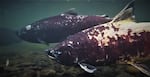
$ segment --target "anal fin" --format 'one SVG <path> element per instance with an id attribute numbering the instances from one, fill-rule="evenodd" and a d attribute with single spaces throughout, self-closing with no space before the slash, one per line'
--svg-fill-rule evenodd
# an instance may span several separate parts
<path id="1" fill-rule="evenodd" d="M 85 71 L 89 73 L 93 73 L 97 70 L 96 67 L 85 63 L 78 63 L 81 68 Z"/>
<path id="2" fill-rule="evenodd" d="M 138 64 L 131 62 L 127 62 L 127 64 L 129 64 L 141 71 L 143 73 L 150 77 L 150 69 L 146 66 L 142 64 Z"/>

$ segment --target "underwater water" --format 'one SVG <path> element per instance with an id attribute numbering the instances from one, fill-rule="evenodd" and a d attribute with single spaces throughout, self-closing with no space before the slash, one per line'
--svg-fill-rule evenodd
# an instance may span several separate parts
<path id="1" fill-rule="evenodd" d="M 82 69 L 74 67 L 66 66 L 56 63 L 56 62 L 49 59 L 44 51 L 45 49 L 53 47 L 58 43 L 52 43 L 48 46 L 43 44 L 32 43 L 19 39 L 16 35 L 16 31 L 25 26 L 40 19 L 42 19 L 50 16 L 54 16 L 62 13 L 67 11 L 72 8 L 75 8 L 75 10 L 78 14 L 85 15 L 100 15 L 105 14 L 109 16 L 110 17 L 114 17 L 130 0 L 1 0 L 0 3 L 0 77 L 128 77 L 148 77 L 133 67 L 126 65 L 120 65 L 102 66 L 98 67 L 99 69 L 96 73 L 92 74 L 89 74 L 83 71 Z M 136 21 L 139 22 L 150 22 L 150 1 L 148 0 L 136 0 L 135 3 L 135 13 Z"/>

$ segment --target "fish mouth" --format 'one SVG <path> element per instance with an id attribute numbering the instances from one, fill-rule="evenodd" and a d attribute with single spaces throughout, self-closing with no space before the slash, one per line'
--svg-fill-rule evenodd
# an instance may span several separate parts
<path id="1" fill-rule="evenodd" d="M 56 59 L 54 55 L 54 50 L 48 50 L 48 49 L 44 51 L 47 53 L 48 57 L 54 60 L 55 59 Z"/>
<path id="2" fill-rule="evenodd" d="M 54 60 L 56 59 L 56 58 L 50 55 L 48 55 L 48 57 Z"/>

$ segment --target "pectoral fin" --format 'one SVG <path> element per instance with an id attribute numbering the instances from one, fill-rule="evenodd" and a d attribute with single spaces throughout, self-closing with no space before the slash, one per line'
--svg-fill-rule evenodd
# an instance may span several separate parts
<path id="1" fill-rule="evenodd" d="M 93 73 L 97 70 L 96 67 L 85 63 L 78 63 L 81 68 L 85 71 L 89 73 Z"/>
<path id="2" fill-rule="evenodd" d="M 129 64 L 133 66 L 139 70 L 143 73 L 147 75 L 148 76 L 150 76 L 150 69 L 146 66 L 142 64 L 138 64 L 131 62 L 126 62 Z"/>

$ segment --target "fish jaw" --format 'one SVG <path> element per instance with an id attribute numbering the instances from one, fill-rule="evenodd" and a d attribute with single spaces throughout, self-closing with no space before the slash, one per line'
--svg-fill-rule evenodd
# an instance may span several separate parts
<path id="1" fill-rule="evenodd" d="M 74 62 L 75 61 L 75 57 L 72 56 L 71 53 L 69 52 L 69 50 L 65 50 L 64 52 L 63 49 L 60 48 L 60 49 L 58 47 L 53 49 L 50 49 L 50 50 L 46 50 L 46 52 L 49 58 L 59 63 L 64 65 L 69 65 L 69 66 L 76 65 L 77 63 Z M 68 48 L 68 47 L 67 47 Z M 57 48 L 58 48 L 58 49 Z M 59 49 L 59 50 L 58 50 Z"/>

